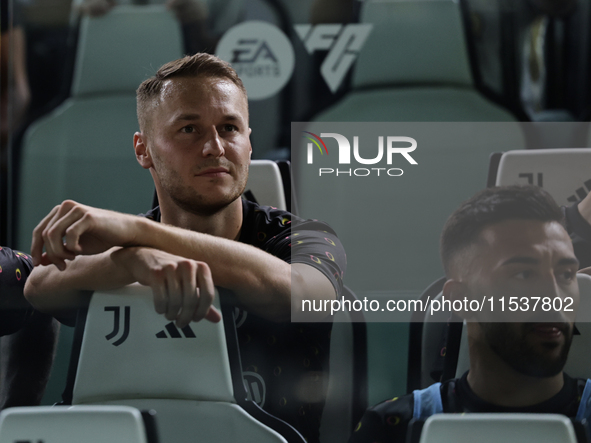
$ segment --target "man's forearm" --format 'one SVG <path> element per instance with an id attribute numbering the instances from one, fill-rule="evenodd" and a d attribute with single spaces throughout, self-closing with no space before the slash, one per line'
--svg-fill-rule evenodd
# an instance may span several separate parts
<path id="1" fill-rule="evenodd" d="M 289 264 L 280 259 L 253 246 L 235 241 L 152 222 L 145 223 L 135 241 L 141 245 L 161 250 L 173 254 L 207 263 L 210 267 L 215 284 L 233 291 L 241 303 L 251 311 L 268 319 L 277 320 L 289 319 L 291 304 L 291 268 Z"/>
<path id="2" fill-rule="evenodd" d="M 148 219 L 88 207 L 69 201 L 53 209 L 33 232 L 32 252 L 34 263 L 54 263 L 65 271 L 61 276 L 56 269 L 38 271 L 26 293 L 32 304 L 42 311 L 51 312 L 75 305 L 80 296 L 79 290 L 109 289 L 127 284 L 138 280 L 151 281 L 144 273 L 146 267 L 133 267 L 134 279 L 122 270 L 135 259 L 148 259 L 154 266 L 150 272 L 158 273 L 158 264 L 149 259 L 150 254 L 133 255 L 143 248 L 150 248 L 187 259 L 202 262 L 208 265 L 214 283 L 233 291 L 241 303 L 250 311 L 270 320 L 286 320 L 291 317 L 292 267 L 281 259 L 253 246 L 224 238 L 154 222 Z M 323 285 L 309 284 L 307 278 L 295 278 L 297 293 L 306 295 L 307 299 L 335 299 L 335 290 L 324 275 L 319 276 L 327 281 Z M 116 246 L 124 248 L 118 256 L 119 266 L 114 265 L 112 256 L 98 252 Z M 175 258 L 163 257 L 164 261 L 176 269 Z M 97 258 L 79 256 L 85 254 L 97 254 Z M 42 254 L 43 245 L 46 249 L 46 254 Z M 154 286 L 159 287 L 161 283 L 156 282 Z M 75 260 L 67 262 L 77 256 Z"/>
<path id="3" fill-rule="evenodd" d="M 55 315 L 59 315 L 66 312 L 70 312 L 86 303 L 88 298 L 84 296 L 85 291 L 106 290 L 118 288 L 134 282 L 133 278 L 126 269 L 118 266 L 111 258 L 111 253 L 120 248 L 114 248 L 103 253 L 90 256 L 78 256 L 75 260 L 68 262 L 66 270 L 61 271 L 52 265 L 35 267 L 28 279 L 25 286 L 25 296 L 32 305 L 40 311 Z"/>
<path id="4" fill-rule="evenodd" d="M 301 313 L 301 303 L 303 299 L 323 299 L 331 300 L 335 298 L 336 292 L 328 278 L 318 270 L 305 264 L 291 265 L 276 257 L 256 247 L 235 241 L 157 223 L 149 223 L 136 239 L 140 244 L 174 254 L 208 263 L 215 284 L 231 290 L 235 293 L 238 299 L 248 310 L 270 320 L 281 321 L 289 320 L 292 310 L 296 313 Z M 308 315 L 307 320 L 313 319 Z"/>

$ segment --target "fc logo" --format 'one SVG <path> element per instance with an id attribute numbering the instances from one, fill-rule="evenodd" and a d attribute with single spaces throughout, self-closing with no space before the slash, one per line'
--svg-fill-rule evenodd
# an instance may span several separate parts
<path id="1" fill-rule="evenodd" d="M 372 29 L 373 24 L 351 24 L 347 25 L 333 24 L 326 24 L 313 26 L 308 24 L 295 25 L 295 29 L 309 54 L 322 50 L 329 50 L 328 54 L 322 64 L 321 73 L 331 91 L 336 92 L 348 71 L 350 70 Z"/>

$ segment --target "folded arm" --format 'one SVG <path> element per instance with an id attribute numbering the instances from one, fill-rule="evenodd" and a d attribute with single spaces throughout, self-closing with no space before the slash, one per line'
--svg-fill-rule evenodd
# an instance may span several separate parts
<path id="1" fill-rule="evenodd" d="M 52 266 L 34 272 L 25 292 L 31 303 L 39 309 L 53 312 L 73 306 L 79 290 L 112 289 L 135 281 L 155 287 L 145 275 L 157 274 L 159 259 L 154 258 L 155 251 L 161 251 L 182 259 L 188 259 L 207 264 L 215 284 L 232 290 L 245 308 L 265 318 L 280 321 L 289 319 L 292 306 L 299 307 L 303 298 L 334 299 L 336 294 L 333 286 L 326 276 L 313 267 L 300 263 L 292 265 L 258 248 L 231 240 L 161 224 L 144 218 L 87 207 L 73 202 L 64 202 L 47 216 L 33 232 L 32 254 L 36 264 L 55 264 L 62 272 Z M 183 283 L 170 283 L 163 292 L 182 293 Z M 104 252 L 107 248 L 124 247 Z M 152 267 L 146 265 L 150 261 Z"/>

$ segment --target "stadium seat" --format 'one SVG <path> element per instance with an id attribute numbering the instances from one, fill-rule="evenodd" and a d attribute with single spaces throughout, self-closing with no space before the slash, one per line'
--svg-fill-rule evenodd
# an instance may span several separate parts
<path id="1" fill-rule="evenodd" d="M 367 330 L 364 316 L 361 311 L 355 312 L 340 311 L 335 314 L 331 333 L 328 388 L 326 401 L 321 421 L 320 434 L 320 441 L 326 443 L 346 441 L 368 406 L 367 351 Z M 352 302 L 358 299 L 346 285 L 343 292 L 343 298 Z"/>
<path id="2" fill-rule="evenodd" d="M 315 121 L 482 121 L 486 122 L 515 121 L 515 117 L 481 96 L 474 87 L 459 5 L 452 0 L 398 1 L 385 1 L 364 2 L 361 12 L 361 22 L 372 24 L 373 28 L 359 55 L 353 72 L 352 91 L 338 104 L 320 114 Z"/>
<path id="3" fill-rule="evenodd" d="M 17 248 L 29 249 L 32 229 L 55 205 L 66 199 L 73 199 L 85 204 L 131 213 L 145 212 L 149 208 L 153 186 L 150 174 L 138 165 L 133 150 L 132 136 L 138 129 L 136 110 L 135 92 L 141 81 L 154 74 L 159 66 L 182 55 L 182 40 L 179 25 L 164 6 L 122 6 L 99 18 L 83 17 L 81 21 L 71 95 L 62 105 L 33 123 L 26 131 L 21 148 L 20 182 L 18 186 Z"/>
<path id="4" fill-rule="evenodd" d="M 0 415 L 0 443 L 29 442 L 43 442 L 78 443 L 82 440 L 86 443 L 103 443 L 107 441 L 111 443 L 159 443 L 155 432 L 154 417 L 150 414 L 143 414 L 137 409 L 126 406 L 98 406 L 94 405 L 67 407 L 63 406 L 17 407 L 5 409 Z"/>
<path id="5" fill-rule="evenodd" d="M 591 189 L 591 172 L 588 166 L 591 156 L 591 148 L 566 149 L 516 150 L 502 153 L 496 153 L 491 159 L 491 165 L 489 174 L 489 184 L 497 186 L 519 184 L 532 184 L 543 187 L 552 195 L 559 205 L 569 205 L 583 199 Z"/>
<path id="6" fill-rule="evenodd" d="M 436 312 L 433 316 L 427 311 L 423 312 L 417 311 L 412 314 L 409 335 L 408 362 L 408 372 L 406 392 L 410 393 L 414 390 L 424 388 L 439 380 L 441 375 L 438 371 L 443 369 L 436 367 L 436 362 L 445 356 L 445 335 L 449 318 L 448 314 L 441 312 Z M 420 299 L 423 303 L 427 303 L 431 300 L 441 298 L 441 291 L 447 278 L 443 277 L 434 282 L 425 290 Z"/>
<path id="7" fill-rule="evenodd" d="M 251 191 L 257 202 L 264 205 L 271 206 L 286 210 L 297 216 L 298 213 L 297 199 L 295 193 L 295 189 L 292 185 L 292 177 L 291 162 L 288 160 L 252 160 L 249 170 L 249 178 L 244 192 Z M 277 206 L 273 203 L 280 203 L 285 200 L 285 206 Z M 268 165 L 273 162 L 276 165 Z M 279 195 L 283 192 L 283 196 Z"/>
<path id="8" fill-rule="evenodd" d="M 284 210 L 288 210 L 286 199 L 287 191 L 284 187 L 282 175 L 279 166 L 275 161 L 267 160 L 252 160 L 249 171 L 249 175 L 245 190 L 251 191 L 255 199 L 258 203 Z"/>
<path id="9" fill-rule="evenodd" d="M 361 298 L 382 301 L 418 298 L 427 285 L 443 274 L 438 252 L 439 234 L 446 219 L 460 203 L 485 186 L 489 156 L 502 146 L 509 150 L 525 148 L 525 139 L 514 116 L 480 95 L 473 85 L 458 2 L 449 0 L 423 1 L 376 1 L 361 3 L 361 22 L 374 25 L 354 67 L 351 92 L 335 105 L 316 116 L 305 130 L 315 134 L 330 132 L 345 134 L 352 126 L 350 122 L 367 122 L 365 127 L 375 135 L 403 135 L 417 138 L 417 165 L 406 164 L 402 177 L 364 177 L 360 178 L 344 176 L 336 180 L 319 175 L 318 169 L 309 166 L 303 150 L 292 149 L 292 159 L 301 216 L 321 219 L 332 226 L 347 249 L 348 257 L 347 285 Z M 386 357 L 380 344 L 375 346 L 376 354 L 369 355 L 370 403 L 381 399 L 372 397 L 372 386 L 384 383 L 397 393 L 405 390 L 405 379 L 408 326 L 402 323 L 368 324 L 368 338 L 389 344 Z M 302 136 L 292 130 L 292 146 L 299 146 Z M 336 160 L 334 139 L 329 149 L 328 161 Z M 430 137 L 430 142 L 421 141 L 419 137 Z M 393 372 L 401 375 L 396 378 L 390 377 Z M 400 385 L 388 385 L 397 379 Z M 375 392 L 383 392 L 383 384 Z"/>
<path id="10" fill-rule="evenodd" d="M 137 164 L 133 150 L 133 133 L 138 130 L 135 92 L 141 81 L 154 74 L 159 66 L 182 55 L 182 40 L 179 24 L 163 5 L 157 6 L 122 6 L 99 18 L 81 18 L 73 81 L 69 98 L 57 108 L 35 121 L 25 132 L 21 146 L 20 183 L 15 187 L 17 212 L 15 247 L 27 251 L 30 247 L 32 229 L 53 207 L 66 199 L 72 199 L 85 204 L 130 213 L 143 213 L 149 209 L 154 188 L 150 173 Z M 65 379 L 62 369 L 66 367 L 72 337 L 70 328 L 62 328 L 54 366 L 44 402 L 50 404 L 55 402 Z"/>
<path id="11" fill-rule="evenodd" d="M 420 443 L 457 443 L 478 441 L 480 443 L 517 442 L 524 443 L 577 443 L 575 431 L 570 419 L 562 415 L 556 414 L 532 414 L 510 413 L 505 414 L 497 413 L 491 414 L 483 413 L 467 414 L 437 414 L 430 417 L 426 420 L 422 430 Z"/>
<path id="12" fill-rule="evenodd" d="M 94 292 L 87 314 L 80 311 L 77 331 L 83 331 L 83 337 L 78 337 L 73 349 L 68 387 L 64 397 L 74 405 L 93 404 L 121 404 L 143 409 L 154 409 L 158 415 L 158 425 L 161 442 L 190 443 L 197 439 L 204 442 L 232 441 L 255 442 L 303 442 L 302 437 L 289 425 L 265 413 L 252 402 L 247 401 L 240 367 L 237 341 L 232 306 L 222 303 L 223 322 L 215 324 L 203 320 L 180 329 L 153 310 L 152 289 L 135 284 L 115 291 Z M 216 297 L 216 306 L 220 309 L 220 297 Z"/>
<path id="13" fill-rule="evenodd" d="M 444 0 L 428 1 L 397 1 L 363 2 L 361 16 L 362 23 L 373 23 L 373 28 L 359 55 L 353 74 L 353 90 L 339 103 L 317 116 L 306 130 L 313 133 L 336 132 L 327 122 L 342 122 L 342 128 L 351 127 L 347 122 L 392 122 L 388 135 L 424 131 L 429 127 L 433 133 L 446 131 L 444 122 L 504 122 L 496 132 L 496 137 L 485 136 L 474 124 L 457 127 L 457 137 L 452 140 L 442 138 L 436 143 L 420 143 L 415 152 L 424 160 L 390 186 L 369 176 L 361 186 L 358 180 L 332 180 L 319 176 L 318 170 L 307 165 L 305 156 L 296 149 L 292 152 L 301 215 L 327 221 L 336 231 L 348 250 L 351 270 L 347 276 L 347 284 L 361 297 L 367 291 L 411 291 L 415 299 L 427 284 L 441 274 L 437 249 L 439 232 L 446 218 L 459 203 L 484 186 L 489 156 L 501 146 L 511 149 L 523 148 L 525 144 L 520 127 L 513 116 L 479 95 L 473 86 L 465 44 L 460 11 L 457 2 Z M 409 253 L 392 255 L 390 248 Z M 385 127 L 373 123 L 377 132 Z M 390 245 L 383 248 L 375 248 L 375 244 Z M 384 229 L 384 219 L 388 224 L 388 229 Z M 393 41 L 405 43 L 393 45 Z"/>

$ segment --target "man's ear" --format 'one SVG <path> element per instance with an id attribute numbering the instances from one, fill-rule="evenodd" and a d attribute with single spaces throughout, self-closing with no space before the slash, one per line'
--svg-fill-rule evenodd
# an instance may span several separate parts
<path id="1" fill-rule="evenodd" d="M 251 160 L 252 152 L 252 146 L 253 145 L 249 144 L 249 160 Z M 252 133 L 252 129 L 250 127 L 248 130 L 248 134 L 249 138 L 251 133 Z"/>
<path id="2" fill-rule="evenodd" d="M 151 157 L 148 149 L 147 148 L 147 138 L 145 134 L 140 132 L 134 132 L 134 147 L 136 158 L 138 162 L 144 169 L 148 169 L 153 166 Z"/>
<path id="3" fill-rule="evenodd" d="M 453 301 L 460 301 L 463 308 L 465 304 L 464 301 L 466 299 L 468 305 L 472 298 L 468 286 L 463 282 L 453 279 L 448 279 L 443 287 L 442 293 L 443 297 L 442 301 L 447 299 L 453 305 Z M 468 321 L 476 319 L 470 310 L 466 311 L 462 310 L 453 312 L 461 318 Z M 459 305 L 460 303 L 455 304 Z"/>

